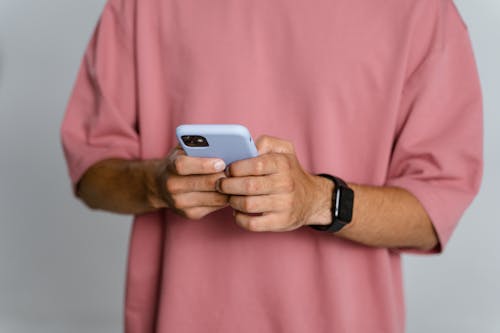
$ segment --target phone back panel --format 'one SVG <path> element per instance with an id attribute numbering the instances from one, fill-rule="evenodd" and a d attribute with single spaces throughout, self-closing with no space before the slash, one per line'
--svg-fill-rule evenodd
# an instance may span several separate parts
<path id="1" fill-rule="evenodd" d="M 221 158 L 228 165 L 235 161 L 258 156 L 258 153 L 249 131 L 243 125 L 218 125 L 212 124 L 208 125 L 196 124 L 191 125 L 182 125 L 176 128 L 176 133 L 177 139 L 188 156 L 217 158 Z M 206 147 L 191 147 L 186 145 L 181 138 L 186 135 L 197 135 L 205 137 L 209 145 Z"/>

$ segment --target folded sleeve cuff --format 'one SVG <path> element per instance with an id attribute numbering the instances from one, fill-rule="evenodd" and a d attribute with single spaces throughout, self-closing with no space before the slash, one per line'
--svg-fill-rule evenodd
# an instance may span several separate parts
<path id="1" fill-rule="evenodd" d="M 409 178 L 398 178 L 387 181 L 386 186 L 401 188 L 406 190 L 412 194 L 421 204 L 427 213 L 431 221 L 439 241 L 437 246 L 430 250 L 422 250 L 406 248 L 393 249 L 398 252 L 417 254 L 439 254 L 443 252 L 460 218 L 474 195 L 470 193 L 461 191 L 455 189 L 442 187 L 434 184 L 430 181 L 425 181 Z"/>

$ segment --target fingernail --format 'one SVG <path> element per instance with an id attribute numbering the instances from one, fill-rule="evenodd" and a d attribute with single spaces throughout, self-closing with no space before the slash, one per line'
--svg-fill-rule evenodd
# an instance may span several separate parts
<path id="1" fill-rule="evenodd" d="M 220 185 L 221 179 L 218 179 L 215 184 L 215 187 L 217 192 L 221 192 Z"/>
<path id="2" fill-rule="evenodd" d="M 224 171 L 225 175 L 228 177 L 232 176 L 230 174 L 230 170 L 228 166 Z"/>
<path id="3" fill-rule="evenodd" d="M 215 171 L 219 172 L 224 170 L 226 166 L 225 165 L 224 161 L 220 160 L 219 160 L 214 163 L 214 165 Z"/>

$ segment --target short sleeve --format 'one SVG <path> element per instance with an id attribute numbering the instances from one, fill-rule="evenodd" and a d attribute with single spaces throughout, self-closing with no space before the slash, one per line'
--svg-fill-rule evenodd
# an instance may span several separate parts
<path id="1" fill-rule="evenodd" d="M 133 43 L 133 37 L 123 8 L 115 6 L 109 1 L 105 6 L 91 39 L 84 54 L 76 80 L 61 127 L 61 138 L 65 156 L 73 185 L 75 185 L 87 169 L 98 161 L 110 158 L 137 159 L 139 155 L 139 138 L 137 128 L 136 91 Z"/>
<path id="2" fill-rule="evenodd" d="M 408 80 L 403 93 L 401 111 L 405 115 L 396 139 L 391 159 L 387 185 L 406 189 L 418 199 L 428 213 L 439 239 L 439 246 L 428 253 L 441 253 L 445 247 L 460 218 L 479 190 L 483 167 L 483 138 L 482 97 L 477 70 L 467 29 L 453 3 L 446 1 L 449 5 L 442 23 L 441 39 L 427 58 Z M 400 250 L 415 253 L 426 253 L 421 251 Z"/>

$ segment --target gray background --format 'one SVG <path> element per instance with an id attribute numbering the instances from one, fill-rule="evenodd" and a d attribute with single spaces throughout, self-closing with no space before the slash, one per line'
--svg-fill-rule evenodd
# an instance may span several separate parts
<path id="1" fill-rule="evenodd" d="M 59 142 L 59 125 L 82 55 L 105 0 L 0 0 L 0 332 L 64 333 L 69 332 L 118 332 L 122 330 L 122 316 L 123 288 L 130 217 L 91 212 L 72 197 Z M 408 318 L 408 332 L 500 332 L 500 243 L 499 206 L 495 204 L 500 196 L 500 126 L 500 2 L 496 0 L 461 0 L 456 2 L 469 27 L 483 84 L 485 108 L 485 173 L 481 193 L 462 220 L 444 255 L 429 257 L 407 256 L 404 265 Z"/>

